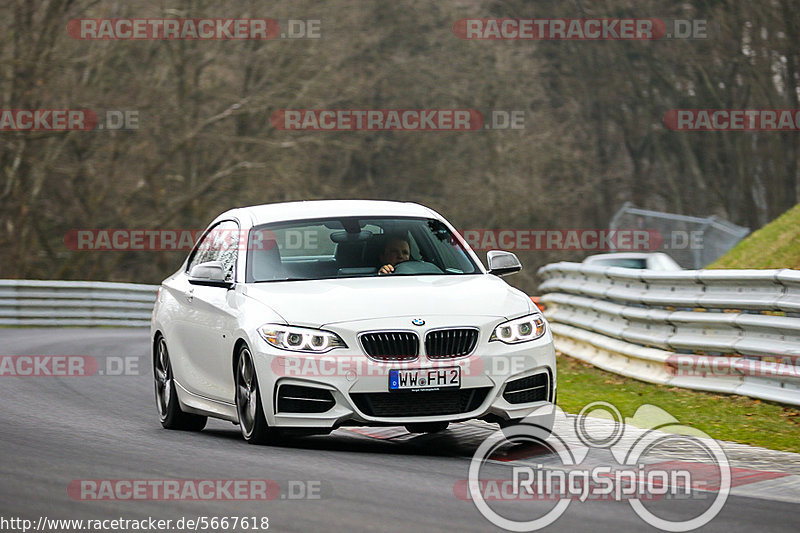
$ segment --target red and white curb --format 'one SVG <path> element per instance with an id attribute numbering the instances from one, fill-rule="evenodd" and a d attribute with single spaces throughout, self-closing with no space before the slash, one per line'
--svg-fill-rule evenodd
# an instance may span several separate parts
<path id="1" fill-rule="evenodd" d="M 800 504 L 800 454 L 717 440 L 728 459 L 731 472 L 731 495 Z M 482 441 L 498 430 L 496 425 L 480 421 L 452 423 L 446 431 L 432 434 L 413 434 L 400 427 L 363 427 L 343 428 L 339 431 L 353 436 L 406 445 L 433 446 L 445 439 L 459 456 L 475 450 Z M 675 445 L 663 446 L 649 454 L 643 462 L 647 464 L 667 464 L 688 467 L 702 477 L 705 471 L 716 467 L 696 447 Z M 509 465 L 524 465 L 533 466 L 547 462 L 549 451 L 538 447 L 510 447 L 494 455 L 494 460 Z M 648 431 L 668 436 L 672 434 L 656 430 L 648 430 L 625 424 L 621 445 L 631 444 Z M 590 423 L 595 430 L 610 432 L 615 428 L 614 421 L 592 418 Z M 588 457 L 582 466 L 602 466 L 614 460 L 609 452 L 608 457 Z M 571 450 L 578 452 L 586 449 L 585 444 L 577 439 L 564 439 Z M 546 464 L 548 468 L 569 468 L 562 465 Z M 556 426 L 553 431 L 558 435 L 567 434 Z M 568 422 L 573 423 L 576 415 L 567 415 Z"/>

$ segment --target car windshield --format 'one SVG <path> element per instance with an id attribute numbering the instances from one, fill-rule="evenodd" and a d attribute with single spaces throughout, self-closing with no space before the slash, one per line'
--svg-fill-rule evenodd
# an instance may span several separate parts
<path id="1" fill-rule="evenodd" d="M 247 282 L 286 281 L 378 276 L 380 268 L 390 263 L 395 271 L 385 276 L 412 275 L 456 275 L 481 273 L 479 269 L 464 249 L 461 239 L 456 237 L 441 221 L 435 219 L 399 217 L 392 218 L 364 217 L 344 217 L 273 223 L 255 227 L 249 232 L 247 260 Z"/>
<path id="2" fill-rule="evenodd" d="M 607 259 L 599 259 L 592 262 L 592 264 L 603 266 L 612 266 L 637 269 L 647 269 L 647 264 L 646 259 L 634 258 L 609 258 Z"/>

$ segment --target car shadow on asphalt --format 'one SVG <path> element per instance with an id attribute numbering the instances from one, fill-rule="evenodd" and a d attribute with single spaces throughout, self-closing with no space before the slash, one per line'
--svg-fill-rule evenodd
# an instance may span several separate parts
<path id="1" fill-rule="evenodd" d="M 483 441 L 497 430 L 490 427 L 477 427 L 467 424 L 455 423 L 446 430 L 434 433 L 409 433 L 402 427 L 385 427 L 373 428 L 351 427 L 337 429 L 328 435 L 300 436 L 284 436 L 277 442 L 264 446 L 282 448 L 359 453 L 412 455 L 439 457 L 471 457 Z M 528 443 L 512 443 L 506 442 L 497 448 L 491 458 L 501 461 L 507 461 L 549 455 L 553 453 L 546 446 Z M 201 433 L 208 436 L 238 441 L 244 444 L 238 428 L 227 429 L 207 428 Z"/>

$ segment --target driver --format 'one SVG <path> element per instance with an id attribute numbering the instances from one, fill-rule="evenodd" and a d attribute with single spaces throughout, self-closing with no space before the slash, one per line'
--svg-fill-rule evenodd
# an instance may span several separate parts
<path id="1" fill-rule="evenodd" d="M 379 258 L 382 265 L 377 274 L 388 274 L 394 272 L 394 266 L 410 259 L 410 245 L 407 237 L 396 236 L 388 239 L 382 253 Z"/>

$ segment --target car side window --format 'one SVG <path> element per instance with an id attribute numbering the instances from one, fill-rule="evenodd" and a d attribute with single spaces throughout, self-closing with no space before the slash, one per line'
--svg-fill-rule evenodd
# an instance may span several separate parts
<path id="1" fill-rule="evenodd" d="M 220 261 L 227 274 L 227 279 L 233 279 L 239 244 L 239 227 L 237 222 L 230 220 L 218 223 L 206 233 L 198 244 L 187 266 L 187 272 L 191 272 L 192 267 L 205 262 L 214 261 Z"/>

